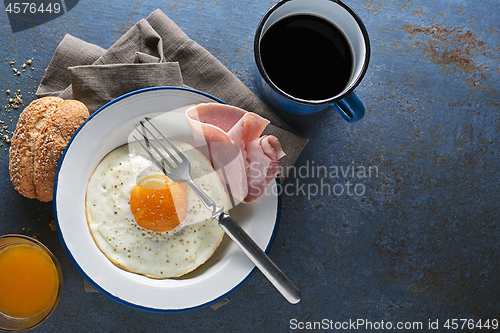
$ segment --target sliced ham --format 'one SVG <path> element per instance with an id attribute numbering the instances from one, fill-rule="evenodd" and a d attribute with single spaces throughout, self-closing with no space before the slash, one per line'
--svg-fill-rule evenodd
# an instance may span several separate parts
<path id="1" fill-rule="evenodd" d="M 285 155 L 277 138 L 273 136 L 260 136 L 270 121 L 254 113 L 249 112 L 233 106 L 215 103 L 203 103 L 186 110 L 187 119 L 198 147 L 208 147 L 202 151 L 210 160 L 222 179 L 226 184 L 228 191 L 237 201 L 247 203 L 252 201 L 261 196 L 268 185 L 279 173 L 279 165 L 278 160 Z"/>
<path id="2" fill-rule="evenodd" d="M 249 172 L 247 177 L 248 187 L 248 192 L 244 202 L 250 202 L 261 196 L 267 186 L 280 173 L 278 159 L 284 155 L 280 145 L 276 137 L 272 136 L 265 136 L 247 143 L 246 147 L 247 147 L 249 166 Z"/>

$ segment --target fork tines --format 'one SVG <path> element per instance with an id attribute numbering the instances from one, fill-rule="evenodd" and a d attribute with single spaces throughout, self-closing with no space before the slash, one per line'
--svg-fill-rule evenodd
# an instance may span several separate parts
<path id="1" fill-rule="evenodd" d="M 145 120 L 140 121 L 140 124 L 143 131 L 141 131 L 136 127 L 135 129 L 142 137 L 145 140 L 147 147 L 134 135 L 132 136 L 141 147 L 149 156 L 154 163 L 166 174 L 168 174 L 181 163 L 187 161 L 184 156 L 175 146 L 170 140 L 166 138 L 164 134 L 152 123 L 150 118 L 145 117 Z M 146 125 L 146 124 L 154 129 L 165 143 L 172 149 L 175 154 L 172 154 L 169 150 Z M 155 157 L 149 148 L 151 148 L 156 152 L 163 163 Z M 170 169 L 170 171 L 165 169 L 164 164 Z M 164 151 L 162 151 L 156 146 L 158 145 Z M 166 158 L 170 158 L 170 160 Z"/>

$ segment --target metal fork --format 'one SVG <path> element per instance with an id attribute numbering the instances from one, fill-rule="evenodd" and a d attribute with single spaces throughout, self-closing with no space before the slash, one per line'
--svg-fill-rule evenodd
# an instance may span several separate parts
<path id="1" fill-rule="evenodd" d="M 136 129 L 146 143 L 145 146 L 134 134 L 133 138 L 149 156 L 153 162 L 159 167 L 166 176 L 173 180 L 177 180 L 187 182 L 204 204 L 212 213 L 212 217 L 218 220 L 220 226 L 277 289 L 290 303 L 295 304 L 299 302 L 301 298 L 300 292 L 293 284 L 252 239 L 235 221 L 230 215 L 224 213 L 224 207 L 218 207 L 215 203 L 192 179 L 190 173 L 190 162 L 185 155 L 176 148 L 169 139 L 166 138 L 156 126 L 152 123 L 150 118 L 146 117 L 140 124 L 145 131 L 145 133 Z M 170 152 L 158 139 L 146 125 L 146 123 L 155 130 L 164 142 L 174 151 L 175 155 Z M 151 137 L 163 150 L 163 154 L 150 139 Z M 146 145 L 147 145 L 157 153 L 161 160 L 155 157 L 150 149 Z M 165 164 L 168 168 L 164 167 Z"/>

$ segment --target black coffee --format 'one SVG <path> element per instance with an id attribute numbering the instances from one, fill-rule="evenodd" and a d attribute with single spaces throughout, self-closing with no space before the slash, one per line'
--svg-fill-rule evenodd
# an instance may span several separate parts
<path id="1" fill-rule="evenodd" d="M 267 30 L 261 40 L 260 47 L 261 57 L 264 68 L 272 82 L 285 92 L 294 97 L 307 100 L 321 100 L 331 98 L 344 90 L 350 79 L 353 69 L 353 57 L 351 48 L 344 34 L 334 25 L 328 21 L 313 15 L 301 15 L 288 16 L 278 21 Z"/>

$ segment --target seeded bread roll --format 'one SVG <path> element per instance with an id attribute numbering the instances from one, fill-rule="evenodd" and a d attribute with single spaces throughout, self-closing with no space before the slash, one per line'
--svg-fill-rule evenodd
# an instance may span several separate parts
<path id="1" fill-rule="evenodd" d="M 24 196 L 30 198 L 35 198 L 36 194 L 33 179 L 34 158 L 36 147 L 36 140 L 41 132 L 44 128 L 47 121 L 58 105 L 62 103 L 62 99 L 54 97 L 45 97 L 31 102 L 23 111 L 19 117 L 17 125 L 11 140 L 11 146 L 9 152 L 9 168 L 11 180 L 17 191 Z"/>
<path id="2" fill-rule="evenodd" d="M 35 151 L 34 166 L 34 186 L 36 190 L 36 196 L 38 200 L 47 202 L 52 200 L 53 194 L 53 187 L 56 173 L 60 159 L 67 144 L 80 125 L 88 118 L 89 114 L 88 110 L 84 104 L 75 100 L 65 100 L 56 108 L 47 124 L 37 139 L 36 144 L 37 150 Z"/>
<path id="3" fill-rule="evenodd" d="M 52 200 L 52 191 L 57 167 L 63 151 L 71 137 L 84 120 L 89 116 L 87 108 L 81 102 L 70 100 L 63 101 L 62 99 L 54 97 L 44 97 L 34 101 L 27 106 L 20 115 L 19 120 L 12 138 L 9 153 L 9 168 L 11 180 L 16 190 L 25 197 L 34 198 L 46 202 Z"/>

